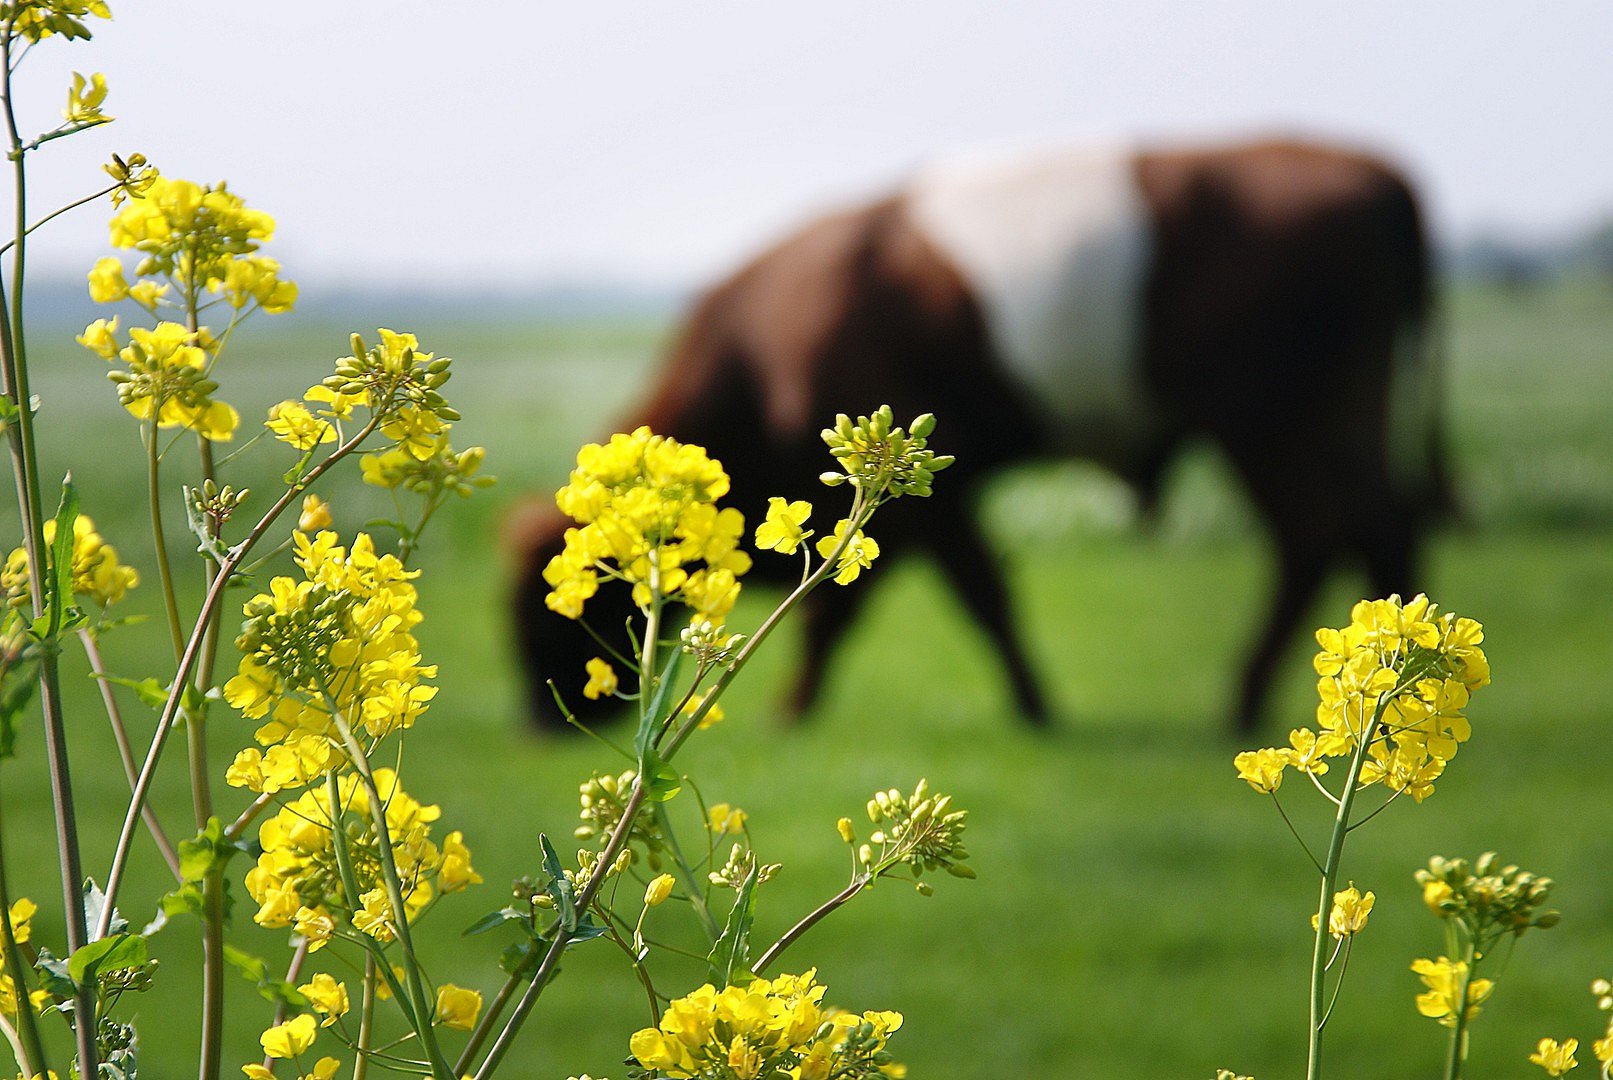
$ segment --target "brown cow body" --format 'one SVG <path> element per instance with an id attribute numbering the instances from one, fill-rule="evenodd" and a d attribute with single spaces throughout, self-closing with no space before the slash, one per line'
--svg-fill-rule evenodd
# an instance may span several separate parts
<path id="1" fill-rule="evenodd" d="M 1395 367 L 1422 329 L 1429 296 L 1425 245 L 1415 199 L 1397 174 L 1369 157 L 1294 143 L 1262 143 L 1216 149 L 1134 153 L 1127 164 L 1147 217 L 1147 255 L 1139 278 L 1133 363 L 1143 401 L 1122 430 L 1070 430 L 1004 362 L 975 286 L 919 223 L 906 193 L 820 220 L 767 251 L 703 297 L 690 317 L 650 400 L 631 422 L 708 448 L 731 472 L 735 502 L 754 526 L 771 494 L 823 501 L 814 479 L 825 460 L 818 432 L 837 412 L 862 413 L 888 402 L 900 418 L 928 411 L 941 418 L 937 448 L 958 458 L 930 499 L 903 499 L 883 510 L 874 531 L 887 558 L 912 549 L 930 553 L 1003 658 L 1020 711 L 1039 722 L 1048 711 L 1019 639 L 1002 570 L 979 531 L 974 508 L 984 480 L 1013 462 L 1071 453 L 1096 459 L 1136 486 L 1145 509 L 1153 505 L 1163 471 L 1185 439 L 1206 438 L 1224 451 L 1271 531 L 1279 566 L 1275 599 L 1246 665 L 1236 716 L 1245 727 L 1257 722 L 1276 660 L 1330 566 L 1349 556 L 1364 562 L 1376 592 L 1410 591 L 1418 537 L 1442 481 L 1433 452 L 1399 470 L 1391 452 L 1390 397 Z M 597 647 L 577 628 L 544 609 L 541 569 L 560 544 L 556 517 L 528 535 L 515 600 L 518 641 L 539 718 L 557 719 L 544 679 L 571 691 Z M 806 613 L 806 653 L 791 705 L 805 709 L 819 688 L 830 648 L 868 590 L 832 588 L 816 592 Z M 758 559 L 753 576 L 793 577 L 799 568 L 790 560 Z M 621 611 L 589 610 L 596 629 L 620 627 Z"/>

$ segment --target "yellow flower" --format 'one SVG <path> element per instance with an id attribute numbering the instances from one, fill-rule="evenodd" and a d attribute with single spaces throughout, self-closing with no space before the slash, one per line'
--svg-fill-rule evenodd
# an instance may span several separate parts
<path id="1" fill-rule="evenodd" d="M 329 527 L 332 522 L 329 504 L 316 494 L 310 493 L 304 498 L 298 521 L 298 530 L 304 532 L 316 532 Z"/>
<path id="2" fill-rule="evenodd" d="M 141 280 L 128 289 L 128 297 L 149 311 L 155 312 L 159 302 L 169 292 L 169 286 L 148 280 Z"/>
<path id="3" fill-rule="evenodd" d="M 98 259 L 88 274 L 89 292 L 92 301 L 98 303 L 109 303 L 124 299 L 129 295 L 129 289 L 120 260 L 114 257 L 109 256 Z"/>
<path id="4" fill-rule="evenodd" d="M 116 337 L 118 318 L 98 319 L 88 325 L 83 333 L 75 338 L 78 343 L 106 360 L 111 361 L 117 356 L 120 347 Z"/>
<path id="5" fill-rule="evenodd" d="M 732 807 L 726 802 L 711 804 L 708 810 L 708 829 L 717 836 L 737 835 L 744 830 L 748 817 L 745 811 Z"/>
<path id="6" fill-rule="evenodd" d="M 666 900 L 671 893 L 674 883 L 674 878 L 669 874 L 663 873 L 651 880 L 646 888 L 644 903 L 646 907 L 657 906 Z"/>
<path id="7" fill-rule="evenodd" d="M 321 1026 L 330 1026 L 349 1011 L 349 1000 L 346 985 L 325 973 L 317 973 L 310 982 L 298 987 L 298 991 L 307 998 L 315 1011 L 324 1017 Z"/>
<path id="8" fill-rule="evenodd" d="M 1336 892 L 1329 916 L 1329 933 L 1336 938 L 1350 937 L 1364 929 L 1375 901 L 1375 894 L 1369 891 L 1362 895 L 1353 885 L 1346 889 Z M 1318 917 L 1312 914 L 1311 923 L 1313 930 L 1318 927 Z"/>
<path id="9" fill-rule="evenodd" d="M 1443 881 L 1432 879 L 1425 882 L 1423 886 L 1423 901 L 1433 914 L 1442 919 L 1449 914 L 1442 905 L 1454 897 L 1454 890 L 1451 885 Z"/>
<path id="10" fill-rule="evenodd" d="M 314 417 L 302 403 L 286 400 L 271 407 L 265 426 L 281 441 L 300 451 L 306 452 L 321 444 L 334 441 L 336 437 L 335 428 L 328 422 Z"/>
<path id="11" fill-rule="evenodd" d="M 1560 1077 L 1577 1067 L 1578 1063 L 1574 1056 L 1578 1046 L 1578 1040 L 1571 1037 L 1561 1044 L 1554 1039 L 1542 1038 L 1535 1053 L 1530 1056 L 1529 1061 L 1541 1067 L 1550 1077 Z"/>
<path id="12" fill-rule="evenodd" d="M 807 501 L 786 502 L 782 497 L 771 497 L 765 521 L 756 529 L 756 545 L 765 550 L 775 550 L 783 554 L 793 554 L 804 540 L 810 535 L 810 531 L 803 531 L 802 526 L 810 515 L 812 508 Z"/>
<path id="13" fill-rule="evenodd" d="M 612 696 L 616 693 L 618 686 L 618 678 L 612 666 L 602 658 L 594 657 L 587 661 L 585 667 L 589 677 L 583 692 L 585 697 L 591 700 Z"/>
<path id="14" fill-rule="evenodd" d="M 262 1033 L 260 1041 L 266 1055 L 271 1058 L 293 1058 L 301 1055 L 313 1044 L 317 1031 L 317 1023 L 313 1015 L 304 1014 L 282 1024 L 274 1026 Z"/>
<path id="15" fill-rule="evenodd" d="M 1416 997 L 1416 1006 L 1421 1015 L 1438 1020 L 1443 1026 L 1454 1027 L 1456 1022 L 1456 1003 L 1460 996 L 1460 987 L 1468 973 L 1467 963 L 1440 956 L 1437 961 L 1424 958 L 1414 961 L 1411 967 L 1428 989 Z M 1466 1020 L 1476 1016 L 1480 1005 L 1489 995 L 1493 987 L 1493 981 L 1474 977 L 1468 984 L 1466 999 Z"/>
<path id="16" fill-rule="evenodd" d="M 438 871 L 438 883 L 444 893 L 459 891 L 471 885 L 480 883 L 484 880 L 471 866 L 471 854 L 463 841 L 463 833 L 457 830 L 448 834 L 444 840 L 441 853 L 441 861 Z"/>
<path id="17" fill-rule="evenodd" d="M 437 996 L 436 1017 L 438 1024 L 458 1030 L 468 1031 L 474 1028 L 483 1001 L 480 992 L 459 987 L 450 983 L 439 988 Z"/>
<path id="18" fill-rule="evenodd" d="M 72 585 L 74 594 L 88 599 L 103 608 L 120 600 L 140 582 L 137 570 L 118 561 L 118 552 L 96 531 L 92 518 L 82 514 L 75 518 L 72 557 Z M 29 561 L 25 548 L 18 547 L 10 553 L 0 571 L 0 586 L 5 589 L 9 604 L 20 607 L 27 603 L 30 589 Z M 56 521 L 49 520 L 44 523 L 44 538 L 47 545 L 55 543 Z"/>
<path id="19" fill-rule="evenodd" d="M 104 74 L 97 72 L 88 80 L 75 71 L 68 95 L 68 104 L 62 115 L 69 125 L 85 127 L 109 122 L 114 118 L 103 113 L 101 107 L 107 95 L 107 86 Z"/>
<path id="20" fill-rule="evenodd" d="M 862 569 L 869 568 L 880 552 L 877 542 L 863 534 L 860 529 L 854 532 L 837 560 L 837 572 L 834 580 L 841 585 L 848 584 L 859 576 Z M 848 519 L 841 519 L 836 525 L 833 534 L 820 538 L 816 546 L 820 556 L 828 558 L 839 545 L 851 523 Z"/>
<path id="21" fill-rule="evenodd" d="M 1241 752 L 1233 759 L 1239 778 L 1246 781 L 1257 791 L 1264 793 L 1273 793 L 1280 788 L 1284 770 L 1289 763 L 1288 752 L 1274 748 L 1264 748 L 1259 750 Z"/>

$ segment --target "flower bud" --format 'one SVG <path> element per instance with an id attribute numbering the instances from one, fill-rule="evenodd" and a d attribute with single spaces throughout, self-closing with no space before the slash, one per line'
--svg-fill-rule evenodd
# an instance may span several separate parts
<path id="1" fill-rule="evenodd" d="M 836 826 L 840 836 L 845 843 L 850 844 L 855 842 L 856 838 L 851 820 L 847 817 L 841 817 L 837 822 Z"/>
<path id="2" fill-rule="evenodd" d="M 652 907 L 657 906 L 666 900 L 672 891 L 674 880 L 671 875 L 663 873 L 650 881 L 646 889 L 644 901 L 646 907 Z"/>

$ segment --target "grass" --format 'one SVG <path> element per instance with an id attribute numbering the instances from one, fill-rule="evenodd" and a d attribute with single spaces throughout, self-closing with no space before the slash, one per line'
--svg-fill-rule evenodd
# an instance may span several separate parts
<path id="1" fill-rule="evenodd" d="M 767 940 L 844 882 L 847 855 L 832 824 L 879 788 L 926 776 L 969 809 L 978 882 L 942 880 L 929 900 L 897 884 L 877 888 L 795 946 L 784 968 L 817 966 L 840 1004 L 901 1009 L 908 1023 L 894 1046 L 915 1075 L 1208 1076 L 1221 1064 L 1268 1079 L 1300 1072 L 1314 876 L 1274 812 L 1232 776 L 1233 743 L 1221 728 L 1234 666 L 1265 602 L 1265 550 L 1215 459 L 1200 454 L 1179 469 L 1166 519 L 1152 536 L 1136 532 L 1119 489 L 1078 466 L 1042 466 L 1005 477 L 988 507 L 1058 718 L 1045 734 L 1017 723 L 995 662 L 931 568 L 917 562 L 876 568 L 873 601 L 838 655 L 822 705 L 805 725 L 786 729 L 773 716 L 796 646 L 786 631 L 735 690 L 727 723 L 691 744 L 685 764 L 707 796 L 747 808 L 762 855 L 786 868 L 763 892 L 758 935 Z M 1613 374 L 1604 343 L 1613 297 L 1588 284 L 1517 296 L 1464 289 L 1451 302 L 1450 409 L 1454 448 L 1474 524 L 1437 541 L 1428 590 L 1445 605 L 1484 619 L 1497 682 L 1473 704 L 1475 734 L 1427 804 L 1397 804 L 1353 840 L 1345 875 L 1380 896 L 1328 1036 L 1336 1076 L 1427 1077 L 1438 1069 L 1444 1031 L 1414 1013 L 1411 959 L 1440 951 L 1440 929 L 1422 908 L 1410 873 L 1432 854 L 1500 853 L 1558 880 L 1562 927 L 1524 939 L 1473 1033 L 1474 1077 L 1518 1075 L 1539 1036 L 1600 1035 L 1587 983 L 1613 970 L 1613 839 L 1603 827 L 1613 596 Z M 610 761 L 593 743 L 532 737 L 522 725 L 507 641 L 498 521 L 515 501 L 558 484 L 576 443 L 599 433 L 632 402 L 665 328 L 651 323 L 493 324 L 448 317 L 417 328 L 427 346 L 457 357 L 452 397 L 466 417 L 456 443 L 484 442 L 501 486 L 449 512 L 422 552 L 423 648 L 442 668 L 442 694 L 407 746 L 410 789 L 465 832 L 488 884 L 443 905 L 421 929 L 433 976 L 492 991 L 494 939 L 460 939 L 458 930 L 504 901 L 504 883 L 538 867 L 538 832 L 564 840 L 575 821 L 575 784 Z M 64 344 L 64 327 L 39 327 L 34 341 L 49 474 L 71 463 L 88 511 L 128 558 L 150 565 L 133 430 L 90 356 Z M 627 1035 L 649 1017 L 619 955 L 597 943 L 576 950 L 519 1045 L 517 1076 L 621 1075 Z M 222 391 L 248 417 L 326 374 L 350 327 L 291 320 L 241 333 Z M 159 986 L 137 1003 L 148 1076 L 184 1075 L 196 1043 L 196 926 L 181 921 L 158 935 Z M 102 877 L 127 792 L 78 661 L 67 676 L 87 868 Z M 6 771 L 5 855 L 18 888 L 60 911 L 40 739 L 32 729 Z M 138 676 L 161 670 L 164 636 L 153 627 L 119 634 L 108 646 L 115 671 Z M 1270 734 L 1308 720 L 1313 707 L 1307 648 L 1295 646 Z M 236 982 L 227 1061 L 250 1061 L 270 1008 Z M 344 532 L 387 509 L 383 495 L 348 478 L 329 492 Z M 122 904 L 138 922 L 164 886 L 159 862 L 144 847 Z M 158 797 L 171 832 L 189 831 L 180 751 L 165 764 Z M 248 724 L 221 710 L 211 724 L 216 773 L 249 735 Z M 282 964 L 283 936 L 257 930 L 237 885 L 239 941 Z M 245 483 L 269 493 L 282 456 L 265 446 L 243 456 Z M 1339 578 L 1315 613 L 1316 623 L 1342 621 L 1360 582 Z M 681 992 L 701 981 L 698 965 L 657 969 L 661 988 Z M 1295 817 L 1319 827 L 1318 801 L 1284 789 Z M 352 325 L 410 325 L 407 313 L 377 310 Z M 156 590 L 144 588 L 129 607 L 155 615 Z M 764 601 L 750 598 L 736 622 L 754 622 Z"/>

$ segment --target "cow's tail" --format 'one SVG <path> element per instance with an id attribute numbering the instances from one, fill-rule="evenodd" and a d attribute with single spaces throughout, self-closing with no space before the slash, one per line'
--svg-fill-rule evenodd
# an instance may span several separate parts
<path id="1" fill-rule="evenodd" d="M 1435 285 L 1429 246 L 1415 197 L 1407 187 L 1400 202 L 1396 231 L 1405 269 L 1393 361 L 1389 424 L 1392 463 L 1398 487 L 1424 522 L 1442 522 L 1462 517 L 1449 463 L 1446 421 L 1448 336 L 1445 311 Z"/>

